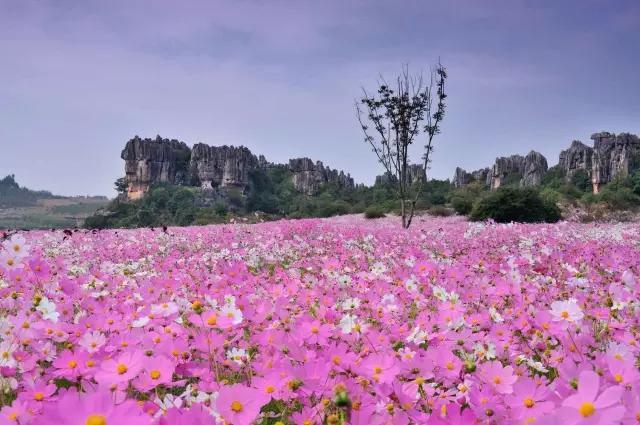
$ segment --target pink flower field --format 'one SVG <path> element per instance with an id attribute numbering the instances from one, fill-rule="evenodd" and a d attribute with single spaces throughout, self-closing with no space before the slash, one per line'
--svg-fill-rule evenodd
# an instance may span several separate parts
<path id="1" fill-rule="evenodd" d="M 76 425 L 299 424 L 640 424 L 640 226 L 633 224 L 603 224 L 505 225 L 469 223 L 459 218 L 421 218 L 408 230 L 401 230 L 397 219 L 370 220 L 349 216 L 340 218 L 274 222 L 265 224 L 107 231 L 34 232 L 5 235 L 0 253 L 0 424 Z"/>

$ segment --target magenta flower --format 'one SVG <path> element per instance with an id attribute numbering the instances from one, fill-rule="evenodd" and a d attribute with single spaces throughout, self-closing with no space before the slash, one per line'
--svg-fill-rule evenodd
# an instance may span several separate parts
<path id="1" fill-rule="evenodd" d="M 103 361 L 100 366 L 100 370 L 96 373 L 95 377 L 96 381 L 109 385 L 114 385 L 126 382 L 134 378 L 139 374 L 143 367 L 144 362 L 147 360 L 142 352 L 138 350 L 128 351 L 121 354 L 116 358 Z"/>
<path id="2" fill-rule="evenodd" d="M 562 404 L 563 408 L 560 415 L 566 425 L 581 424 L 610 424 L 614 423 L 622 418 L 625 412 L 625 408 L 619 404 L 624 390 L 619 386 L 609 387 L 599 394 L 600 386 L 600 377 L 594 372 L 586 370 L 581 372 L 579 377 L 577 394 L 570 396 L 564 400 Z"/>
<path id="3" fill-rule="evenodd" d="M 107 425 L 116 424 L 139 425 L 151 425 L 151 418 L 141 412 L 137 404 L 131 400 L 118 404 L 114 403 L 112 394 L 107 391 L 80 394 L 74 391 L 69 391 L 60 397 L 58 403 L 46 406 L 39 422 L 42 425 Z"/>
<path id="4" fill-rule="evenodd" d="M 216 405 L 219 413 L 226 421 L 235 425 L 249 425 L 255 420 L 259 413 L 261 408 L 269 399 L 261 391 L 238 384 L 221 387 L 216 401 Z"/>
<path id="5" fill-rule="evenodd" d="M 481 380 L 493 387 L 496 392 L 503 394 L 511 394 L 513 391 L 513 385 L 518 379 L 514 372 L 514 370 L 512 366 L 503 367 L 499 360 L 482 364 L 479 368 L 478 374 Z"/>

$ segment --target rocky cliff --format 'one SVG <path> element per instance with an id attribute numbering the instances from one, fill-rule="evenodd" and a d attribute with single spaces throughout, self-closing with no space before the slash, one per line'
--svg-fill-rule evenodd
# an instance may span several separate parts
<path id="1" fill-rule="evenodd" d="M 632 171 L 638 168 L 640 156 L 640 140 L 637 136 L 627 133 L 621 133 L 617 135 L 607 132 L 594 133 L 590 138 L 595 142 L 592 148 L 575 139 L 569 148 L 561 152 L 559 158 L 559 166 L 563 171 L 568 180 L 579 170 L 585 171 L 591 178 L 594 193 L 597 193 L 602 185 L 610 182 L 618 176 L 625 177 Z"/>
<path id="2" fill-rule="evenodd" d="M 127 142 L 121 156 L 125 161 L 125 181 L 128 186 L 127 199 L 139 199 L 153 184 L 162 183 L 177 185 L 199 186 L 204 189 L 235 187 L 244 192 L 249 188 L 249 177 L 252 170 L 273 166 L 262 156 L 256 157 L 247 147 L 219 146 L 210 146 L 198 143 L 191 150 L 183 141 L 164 139 L 159 136 L 155 139 L 143 139 L 137 136 Z M 332 183 L 342 188 L 354 188 L 354 181 L 348 174 L 325 166 L 319 161 L 314 163 L 310 158 L 291 159 L 287 166 L 291 173 L 292 183 L 297 190 L 308 195 L 315 195 L 323 184 Z"/>
<path id="3" fill-rule="evenodd" d="M 289 168 L 292 173 L 292 182 L 295 188 L 300 192 L 309 195 L 316 195 L 322 184 L 332 183 L 341 188 L 354 188 L 354 181 L 350 176 L 341 171 L 334 170 L 328 167 L 325 167 L 321 161 L 313 162 L 310 158 L 297 158 L 289 160 Z"/>
<path id="4" fill-rule="evenodd" d="M 588 146 L 577 140 L 572 141 L 571 145 L 567 149 L 560 152 L 558 166 L 569 181 L 578 170 L 584 170 L 591 178 L 594 193 L 597 193 L 602 185 L 610 182 L 618 176 L 626 176 L 631 172 L 640 168 L 640 140 L 637 136 L 627 133 L 621 133 L 617 135 L 607 132 L 594 133 L 591 138 L 594 142 L 593 147 Z M 504 180 L 510 176 L 520 175 L 520 186 L 534 186 L 539 185 L 548 168 L 546 158 L 538 152 L 532 151 L 525 157 L 515 155 L 508 157 L 497 158 L 486 180 L 486 185 L 494 189 L 504 184 Z M 453 185 L 457 187 L 461 187 L 475 180 L 484 181 L 483 169 L 469 173 L 458 166 L 454 172 Z"/>
<path id="5" fill-rule="evenodd" d="M 546 158 L 541 154 L 532 150 L 527 156 L 515 155 L 496 158 L 494 165 L 490 168 L 479 169 L 470 173 L 459 167 L 456 168 L 452 182 L 455 187 L 461 187 L 466 185 L 473 181 L 481 182 L 492 189 L 496 189 L 511 179 L 518 179 L 519 185 L 524 187 L 539 185 L 548 168 Z"/>
<path id="6" fill-rule="evenodd" d="M 219 187 L 227 187 L 231 186 L 240 188 L 244 190 L 249 185 L 249 174 L 250 170 L 258 168 L 260 163 L 258 158 L 246 147 L 219 146 L 210 146 L 200 143 L 193 146 L 191 153 L 190 167 L 191 180 L 191 184 L 200 186 L 204 189 L 211 189 Z"/>
<path id="7" fill-rule="evenodd" d="M 146 192 L 152 183 L 186 184 L 189 180 L 188 167 L 191 154 L 189 147 L 184 143 L 174 139 L 164 139 L 159 136 L 155 139 L 142 139 L 137 136 L 128 141 L 120 157 L 125 160 L 125 180 L 128 185 L 128 199 L 138 199 Z"/>

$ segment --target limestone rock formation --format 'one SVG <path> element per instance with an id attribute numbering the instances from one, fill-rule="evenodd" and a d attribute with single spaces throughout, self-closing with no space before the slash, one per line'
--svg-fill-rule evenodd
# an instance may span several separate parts
<path id="1" fill-rule="evenodd" d="M 157 183 L 184 184 L 188 179 L 188 166 L 191 152 L 188 146 L 184 143 L 174 139 L 164 139 L 159 136 L 155 139 L 142 139 L 137 136 L 128 141 L 120 157 L 125 160 L 125 180 L 128 185 L 128 199 L 138 199 L 148 190 L 151 184 Z"/>
<path id="2" fill-rule="evenodd" d="M 505 179 L 509 176 L 517 173 L 522 175 L 525 165 L 525 158 L 520 155 L 513 155 L 508 157 L 502 157 L 496 158 L 495 162 L 491 170 L 491 183 L 490 185 L 491 189 L 496 189 L 505 183 Z"/>
<path id="3" fill-rule="evenodd" d="M 292 173 L 292 183 L 296 190 L 309 196 L 316 195 L 322 184 L 332 183 L 342 188 L 354 188 L 354 182 L 351 176 L 341 171 L 334 170 L 328 167 L 325 167 L 321 161 L 314 162 L 308 158 L 297 158 L 289 160 L 289 169 Z"/>
<path id="4" fill-rule="evenodd" d="M 131 200 L 140 198 L 153 184 L 162 183 L 181 185 L 199 186 L 209 192 L 216 191 L 222 196 L 221 188 L 235 187 L 245 192 L 249 189 L 250 171 L 273 166 L 262 156 L 256 157 L 247 147 L 219 146 L 210 146 L 199 143 L 190 148 L 184 143 L 177 140 L 164 139 L 159 136 L 155 139 L 142 139 L 136 136 L 127 143 L 121 155 L 125 162 L 125 181 L 128 187 L 127 196 Z M 324 166 L 322 162 L 314 162 L 308 158 L 297 158 L 289 161 L 289 165 L 283 165 L 292 173 L 292 183 L 297 190 L 308 195 L 315 195 L 323 184 L 332 183 L 341 188 L 355 188 L 354 181 L 349 174 Z"/>
<path id="5" fill-rule="evenodd" d="M 543 155 L 535 151 L 531 151 L 526 156 L 516 155 L 496 158 L 494 165 L 490 168 L 479 169 L 470 173 L 459 167 L 456 168 L 452 182 L 455 187 L 462 187 L 473 181 L 481 182 L 492 189 L 496 189 L 505 184 L 505 180 L 509 178 L 518 178 L 520 186 L 526 187 L 539 185 L 548 168 L 547 160 Z"/>
<path id="6" fill-rule="evenodd" d="M 594 193 L 598 192 L 601 184 L 607 183 L 619 176 L 624 177 L 628 175 L 632 170 L 638 167 L 637 163 L 640 158 L 640 140 L 637 136 L 627 133 L 621 133 L 617 135 L 606 132 L 592 134 L 591 138 L 594 142 L 593 151 L 593 161 L 591 175 L 593 185 Z"/>
<path id="7" fill-rule="evenodd" d="M 459 188 L 464 186 L 472 182 L 476 181 L 481 183 L 487 186 L 490 186 L 491 182 L 490 168 L 485 168 L 469 172 L 457 166 L 453 178 L 452 183 L 454 187 Z"/>
<path id="8" fill-rule="evenodd" d="M 541 184 L 542 178 L 548 169 L 547 159 L 541 154 L 538 152 L 532 151 L 524 158 L 524 167 L 522 173 L 522 178 L 520 182 L 520 186 L 526 187 L 537 186 Z"/>
<path id="9" fill-rule="evenodd" d="M 569 148 L 560 152 L 558 165 L 563 171 L 566 177 L 569 179 L 579 170 L 583 170 L 590 173 L 592 168 L 593 148 L 590 147 L 577 140 L 573 140 Z"/>
<path id="10" fill-rule="evenodd" d="M 205 189 L 234 186 L 244 190 L 249 184 L 249 171 L 260 166 L 260 161 L 247 147 L 217 146 L 210 146 L 200 143 L 193 146 L 191 155 L 190 166 L 190 170 L 192 178 L 191 183 Z"/>

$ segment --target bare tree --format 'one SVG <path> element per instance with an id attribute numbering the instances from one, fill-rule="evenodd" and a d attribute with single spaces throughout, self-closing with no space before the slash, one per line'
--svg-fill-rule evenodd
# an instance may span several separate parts
<path id="1" fill-rule="evenodd" d="M 423 74 L 411 75 L 408 66 L 403 66 L 401 75 L 396 79 L 395 88 L 391 88 L 381 77 L 378 82 L 377 95 L 370 95 L 363 87 L 363 97 L 356 104 L 357 117 L 365 136 L 363 140 L 371 145 L 375 154 L 389 176 L 400 203 L 403 228 L 408 228 L 411 224 L 415 211 L 415 207 L 425 181 L 413 182 L 409 173 L 410 164 L 409 148 L 422 134 L 425 139 L 422 161 L 425 177 L 431 161 L 430 157 L 433 150 L 433 139 L 440 131 L 440 126 L 445 114 L 445 82 L 447 75 L 445 68 L 439 63 L 431 72 L 429 81 L 425 81 Z"/>

